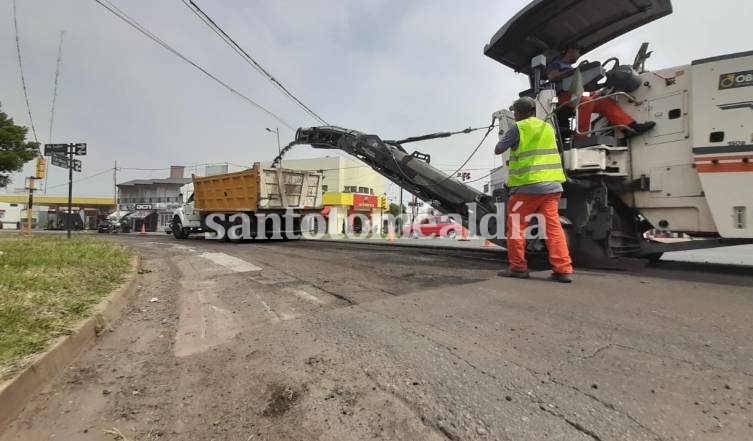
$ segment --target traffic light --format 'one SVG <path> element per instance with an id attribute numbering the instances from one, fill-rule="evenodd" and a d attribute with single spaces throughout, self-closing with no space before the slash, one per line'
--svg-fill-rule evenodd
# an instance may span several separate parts
<path id="1" fill-rule="evenodd" d="M 46 159 L 43 157 L 39 157 L 37 158 L 36 167 L 36 173 L 35 177 L 39 179 L 44 179 L 46 175 Z"/>
<path id="2" fill-rule="evenodd" d="M 387 197 L 380 197 L 381 199 L 381 206 L 383 210 L 389 210 L 389 201 Z"/>
<path id="3" fill-rule="evenodd" d="M 470 180 L 471 176 L 471 173 L 469 172 L 458 172 L 456 176 L 458 178 L 463 182 Z"/>

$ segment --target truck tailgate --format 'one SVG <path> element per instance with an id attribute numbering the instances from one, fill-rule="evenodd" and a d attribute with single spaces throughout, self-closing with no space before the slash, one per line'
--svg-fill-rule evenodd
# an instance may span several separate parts
<path id="1" fill-rule="evenodd" d="M 322 204 L 321 190 L 322 178 L 320 174 L 310 171 L 304 171 L 274 168 L 266 168 L 261 171 L 259 182 L 259 209 L 279 209 L 292 208 L 297 209 L 320 208 Z"/>

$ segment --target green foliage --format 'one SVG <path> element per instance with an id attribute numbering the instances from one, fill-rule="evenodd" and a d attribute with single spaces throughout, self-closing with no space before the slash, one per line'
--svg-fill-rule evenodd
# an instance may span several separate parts
<path id="1" fill-rule="evenodd" d="M 15 125 L 13 119 L 8 117 L 6 113 L 0 111 L 0 188 L 6 187 L 9 182 L 9 174 L 20 171 L 25 163 L 37 157 L 39 153 L 39 144 L 35 142 L 25 142 L 28 127 Z"/>
<path id="2" fill-rule="evenodd" d="M 400 207 L 399 205 L 394 203 L 390 203 L 389 212 L 392 216 L 397 217 L 401 214 L 400 211 Z M 406 207 L 403 207 L 402 214 L 406 213 L 405 208 Z"/>
<path id="3" fill-rule="evenodd" d="M 106 240 L 75 237 L 71 240 L 55 236 L 36 236 L 31 238 L 3 233 L 0 237 L 0 381 L 22 366 L 29 355 L 44 350 L 52 339 L 69 333 L 70 326 L 88 314 L 89 310 L 122 281 L 129 268 L 130 254 L 127 249 Z"/>

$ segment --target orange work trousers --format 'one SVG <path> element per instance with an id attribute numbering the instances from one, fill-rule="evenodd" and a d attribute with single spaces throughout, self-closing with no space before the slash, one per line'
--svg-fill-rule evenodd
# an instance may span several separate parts
<path id="1" fill-rule="evenodd" d="M 571 274 L 573 269 L 565 234 L 560 222 L 558 210 L 561 193 L 554 193 L 550 194 L 512 194 L 508 200 L 507 239 L 507 245 L 510 270 L 523 271 L 529 271 L 525 255 L 526 242 L 525 231 L 534 214 L 543 215 L 545 228 L 539 224 L 539 233 L 545 235 L 545 240 L 548 252 L 548 258 L 554 272 L 562 274 Z"/>
<path id="2" fill-rule="evenodd" d="M 578 132 L 588 132 L 590 128 L 592 114 L 595 112 L 605 117 L 609 121 L 610 125 L 629 125 L 636 121 L 631 117 L 612 99 L 603 99 L 596 101 L 593 100 L 599 96 L 587 96 L 583 95 L 580 100 L 580 106 L 578 109 Z M 560 103 L 568 102 L 571 98 L 570 92 L 562 92 L 559 96 Z"/>

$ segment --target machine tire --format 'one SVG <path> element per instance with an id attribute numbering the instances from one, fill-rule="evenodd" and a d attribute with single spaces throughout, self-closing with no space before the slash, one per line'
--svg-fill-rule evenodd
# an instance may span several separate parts
<path id="1" fill-rule="evenodd" d="M 452 240 L 456 239 L 457 235 L 457 231 L 455 230 L 449 230 L 446 236 L 447 238 Z"/>
<path id="2" fill-rule="evenodd" d="M 639 257 L 646 259 L 652 264 L 654 264 L 660 261 L 664 253 L 663 252 L 660 252 L 656 253 L 646 254 Z"/>

